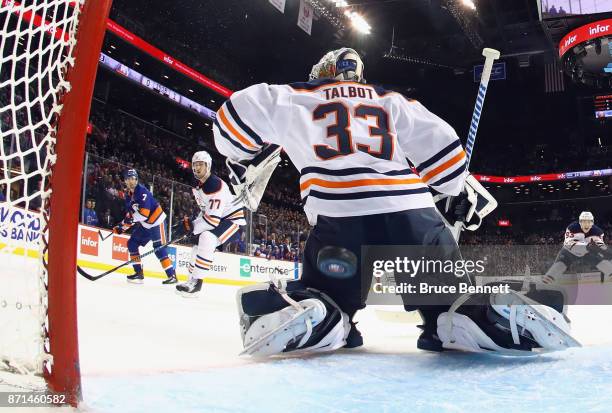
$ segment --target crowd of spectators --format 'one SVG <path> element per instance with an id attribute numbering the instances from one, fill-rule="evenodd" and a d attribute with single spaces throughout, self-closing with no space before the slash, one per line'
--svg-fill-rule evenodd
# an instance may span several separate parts
<path id="1" fill-rule="evenodd" d="M 119 110 L 95 104 L 92 108 L 91 120 L 92 131 L 87 140 L 87 173 L 85 193 L 86 204 L 81 218 L 85 222 L 95 214 L 98 226 L 111 228 L 123 219 L 125 190 L 122 175 L 127 168 L 134 168 L 139 172 L 140 181 L 152 189 L 154 195 L 168 215 L 172 210 L 172 233 L 176 238 L 185 232 L 185 219 L 193 218 L 196 212 L 191 190 L 194 181 L 188 163 L 196 150 L 207 150 L 213 156 L 213 172 L 228 182 L 223 160 L 210 143 L 189 141 Z M 233 239 L 225 245 L 225 250 L 238 253 L 254 253 L 259 248 L 258 256 L 294 260 L 299 256 L 309 229 L 297 191 L 285 183 L 291 171 L 279 169 L 272 180 L 254 217 L 252 226 L 243 227 Z M 291 247 L 279 247 L 287 244 L 287 238 Z"/>
<path id="2" fill-rule="evenodd" d="M 510 176 L 577 171 L 612 168 L 612 146 L 557 145 L 552 143 L 533 146 L 524 145 L 516 142 L 511 144 L 505 145 L 496 142 L 494 147 L 484 145 L 478 150 L 488 155 L 473 158 L 471 169 L 485 175 Z"/>

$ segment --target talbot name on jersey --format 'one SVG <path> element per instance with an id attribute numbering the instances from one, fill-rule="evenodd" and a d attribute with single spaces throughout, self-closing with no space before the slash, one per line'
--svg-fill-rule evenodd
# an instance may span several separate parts
<path id="1" fill-rule="evenodd" d="M 342 85 L 323 90 L 325 93 L 326 100 L 329 100 L 342 97 L 347 98 L 366 98 L 373 99 L 373 90 L 369 88 L 362 87 L 356 86 Z"/>

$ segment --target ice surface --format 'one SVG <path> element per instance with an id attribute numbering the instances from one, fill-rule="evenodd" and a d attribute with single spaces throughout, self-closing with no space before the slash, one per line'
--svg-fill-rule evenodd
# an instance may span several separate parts
<path id="1" fill-rule="evenodd" d="M 570 311 L 575 335 L 586 347 L 562 352 L 523 358 L 513 358 L 457 353 L 430 354 L 415 349 L 418 330 L 406 313 L 383 314 L 380 308 L 370 308 L 359 314 L 359 326 L 366 340 L 366 348 L 304 358 L 289 358 L 260 362 L 237 356 L 241 348 L 234 298 L 236 287 L 205 285 L 204 294 L 195 300 L 175 295 L 173 286 L 162 286 L 160 279 L 145 279 L 145 285 L 128 285 L 121 276 L 111 276 L 95 282 L 79 279 L 79 330 L 85 411 L 126 413 L 185 412 L 465 412 L 606 412 L 612 411 L 612 306 L 571 307 Z"/>

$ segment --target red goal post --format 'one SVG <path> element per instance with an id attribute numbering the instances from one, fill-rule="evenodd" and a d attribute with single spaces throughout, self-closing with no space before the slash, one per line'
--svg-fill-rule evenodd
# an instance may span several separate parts
<path id="1" fill-rule="evenodd" d="M 2 46 L 25 42 L 26 53 L 30 53 L 38 59 L 38 69 L 47 70 L 39 64 L 45 54 L 40 27 L 47 32 L 47 38 L 59 37 L 73 38 L 76 27 L 76 44 L 68 49 L 72 51 L 72 56 L 57 55 L 56 59 L 68 59 L 63 73 L 49 73 L 48 83 L 54 85 L 51 77 L 56 76 L 70 84 L 56 88 L 62 92 L 52 98 L 57 111 L 49 114 L 48 141 L 43 139 L 47 146 L 44 164 L 48 170 L 42 172 L 40 194 L 42 204 L 38 213 L 29 209 L 31 198 L 27 192 L 30 175 L 26 174 L 26 167 L 32 160 L 19 159 L 11 169 L 9 161 L 19 157 L 2 149 L 2 184 L 6 193 L 6 207 L 12 209 L 25 206 L 25 216 L 40 214 L 41 228 L 39 262 L 42 274 L 46 270 L 46 284 L 42 283 L 41 299 L 48 301 L 41 306 L 47 310 L 47 319 L 42 321 L 44 347 L 42 351 L 47 354 L 40 358 L 42 365 L 37 371 L 42 373 L 50 391 L 67 394 L 69 404 L 77 405 L 81 397 L 81 384 L 79 364 L 76 287 L 76 258 L 80 201 L 80 187 L 88 119 L 99 56 L 112 0 L 21 0 L 1 0 L 2 17 L 18 16 L 11 32 L 2 30 Z M 14 113 L 25 109 L 27 121 L 33 122 L 33 111 L 40 110 L 44 121 L 47 108 L 40 109 L 47 102 L 46 98 L 38 100 L 33 99 L 32 107 L 39 105 L 38 109 L 30 109 L 22 96 L 11 96 L 23 79 L 10 79 L 4 84 L 14 108 L 3 110 L 15 119 L 19 117 Z M 26 71 L 24 83 L 37 68 L 27 57 L 22 63 L 15 54 L 18 47 L 16 44 L 12 50 L 1 50 L 3 61 L 11 60 L 12 76 L 21 69 Z M 22 150 L 19 141 L 24 129 L 31 134 L 31 140 L 36 142 L 38 122 L 30 130 L 11 124 L 15 131 L 18 150 Z M 68 21 L 66 9 L 80 8 L 77 21 L 56 23 L 52 20 L 64 11 L 63 18 Z M 24 88 L 27 102 L 34 87 L 27 83 Z M 36 42 L 32 40 L 35 35 L 41 50 L 36 50 Z M 13 200 L 13 189 L 20 198 Z M 3 140 L 10 133 L 3 130 Z M 44 47 L 54 42 L 47 39 Z M 0 350 L 10 351 L 3 347 L 0 341 Z M 47 91 L 37 90 L 42 96 Z M 37 160 L 44 155 L 35 154 Z M 62 34 L 60 25 L 67 32 Z M 64 44 L 57 48 L 64 51 Z M 18 63 L 22 68 L 14 70 Z M 19 189 L 20 181 L 25 188 Z M 7 41 L 8 36 L 16 37 Z M 2 331 L 8 335 L 12 331 Z M 10 238 L 4 245 L 11 243 Z M 53 133 L 54 125 L 58 129 Z"/>

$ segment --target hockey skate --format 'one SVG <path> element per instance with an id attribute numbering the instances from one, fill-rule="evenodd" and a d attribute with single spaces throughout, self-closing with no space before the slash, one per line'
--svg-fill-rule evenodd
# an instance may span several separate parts
<path id="1" fill-rule="evenodd" d="M 165 285 L 176 284 L 178 281 L 175 275 L 170 275 L 172 276 L 168 276 L 168 278 L 161 283 Z"/>
<path id="2" fill-rule="evenodd" d="M 188 282 L 181 283 L 176 286 L 177 293 L 185 297 L 193 298 L 198 296 L 202 286 L 203 280 L 194 278 L 187 281 Z"/>
<path id="3" fill-rule="evenodd" d="M 144 276 L 142 272 L 137 272 L 133 274 L 126 277 L 127 281 L 131 283 L 138 284 L 143 284 Z"/>

